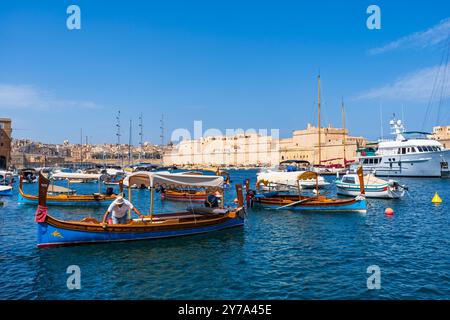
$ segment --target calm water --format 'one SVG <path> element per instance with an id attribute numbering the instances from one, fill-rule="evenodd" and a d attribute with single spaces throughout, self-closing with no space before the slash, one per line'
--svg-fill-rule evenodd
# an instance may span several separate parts
<path id="1" fill-rule="evenodd" d="M 203 235 L 170 239 L 49 249 L 36 249 L 36 226 L 34 222 L 34 206 L 17 206 L 17 187 L 13 197 L 2 197 L 5 204 L 0 210 L 0 299 L 450 299 L 450 180 L 434 179 L 400 179 L 410 187 L 409 195 L 401 200 L 369 200 L 370 208 L 366 214 L 307 214 L 278 211 L 251 210 L 244 228 L 231 229 Z M 101 219 L 105 208 L 78 209 L 50 207 L 50 214 L 78 219 L 88 215 Z M 381 290 L 367 290 L 367 270 L 369 265 L 378 265 L 381 269 Z M 68 290 L 66 268 L 74 264 L 81 268 L 81 290 Z M 149 191 L 134 191 L 133 202 L 143 211 L 149 208 Z M 231 171 L 232 182 L 242 182 L 247 176 L 255 182 L 255 171 Z M 162 206 L 158 198 L 156 208 L 167 210 L 185 208 L 185 204 L 165 202 Z M 439 207 L 432 204 L 431 199 L 437 190 L 444 201 Z M 79 191 L 97 190 L 96 184 L 77 185 Z M 393 217 L 384 216 L 384 209 L 388 206 L 396 210 Z M 25 191 L 36 192 L 36 185 L 25 185 Z M 234 199 L 234 191 L 227 191 L 227 201 Z M 329 193 L 336 193 L 332 185 Z"/>

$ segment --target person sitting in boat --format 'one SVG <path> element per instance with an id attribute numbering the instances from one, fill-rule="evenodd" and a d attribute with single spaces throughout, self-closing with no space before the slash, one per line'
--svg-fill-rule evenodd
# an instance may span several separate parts
<path id="1" fill-rule="evenodd" d="M 108 187 L 106 190 L 105 194 L 108 196 L 115 195 L 114 191 L 112 187 Z"/>
<path id="2" fill-rule="evenodd" d="M 118 196 L 110 205 L 104 217 L 103 221 L 106 221 L 107 217 L 111 213 L 112 220 L 113 224 L 126 224 L 128 221 L 128 217 L 127 215 L 129 210 L 133 210 L 140 218 L 145 218 L 135 206 L 132 203 L 125 199 L 121 196 Z"/>
<path id="3" fill-rule="evenodd" d="M 217 190 L 214 194 L 210 194 L 205 201 L 205 207 L 212 208 L 218 208 L 219 206 L 220 199 L 222 196 L 222 194 L 218 191 Z"/>

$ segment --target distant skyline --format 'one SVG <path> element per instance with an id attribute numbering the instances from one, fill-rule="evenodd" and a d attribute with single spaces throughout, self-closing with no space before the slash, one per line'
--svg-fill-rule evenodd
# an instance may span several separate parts
<path id="1" fill-rule="evenodd" d="M 306 128 L 307 123 L 317 124 L 317 76 L 320 71 L 322 91 L 322 126 L 341 126 L 341 98 L 346 105 L 346 126 L 352 135 L 376 139 L 381 135 L 380 106 L 382 110 L 384 136 L 389 133 L 388 121 L 394 113 L 405 121 L 408 130 L 430 130 L 435 125 L 450 125 L 450 76 L 448 68 L 448 48 L 450 44 L 450 2 L 437 0 L 425 1 L 328 1 L 317 3 L 302 1 L 112 1 L 45 1 L 4 2 L 0 7 L 0 116 L 13 119 L 13 138 L 29 138 L 49 143 L 80 142 L 80 128 L 92 143 L 116 143 L 116 113 L 121 110 L 122 142 L 128 144 L 129 120 L 133 121 L 133 144 L 139 143 L 139 115 L 143 115 L 144 141 L 160 144 L 160 118 L 164 113 L 165 141 L 169 139 L 171 132 L 179 127 L 193 131 L 194 120 L 202 120 L 204 129 L 213 128 L 279 129 L 281 137 L 288 137 L 293 130 Z M 68 30 L 66 26 L 67 8 L 72 3 L 81 8 L 81 30 Z M 369 30 L 366 26 L 367 6 L 377 4 L 381 10 L 381 30 Z"/>

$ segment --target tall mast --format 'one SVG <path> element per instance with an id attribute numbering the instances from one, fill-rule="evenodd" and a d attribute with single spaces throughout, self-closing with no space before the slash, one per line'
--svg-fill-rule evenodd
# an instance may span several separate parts
<path id="1" fill-rule="evenodd" d="M 80 132 L 80 165 L 82 164 L 83 160 L 83 131 L 81 127 Z"/>
<path id="2" fill-rule="evenodd" d="M 379 104 L 380 112 L 380 128 L 381 138 L 379 139 L 383 139 L 384 134 L 383 125 L 383 119 L 382 108 L 382 104 L 380 100 L 380 106 Z"/>
<path id="3" fill-rule="evenodd" d="M 132 154 L 131 152 L 132 136 L 132 121 L 130 118 L 129 135 L 128 151 L 128 155 L 129 165 L 131 165 L 131 158 Z"/>
<path id="4" fill-rule="evenodd" d="M 164 144 L 164 114 L 162 114 L 160 122 L 160 128 L 161 132 L 160 134 L 161 142 L 161 146 L 165 145 Z"/>
<path id="5" fill-rule="evenodd" d="M 342 97 L 342 105 L 341 109 L 342 113 L 342 119 L 343 137 L 343 155 L 344 167 L 346 164 L 346 140 L 345 123 L 345 115 L 344 102 Z"/>
<path id="6" fill-rule="evenodd" d="M 120 139 L 121 135 L 120 128 L 120 109 L 116 117 L 116 125 L 117 147 L 120 159 L 123 160 L 122 157 L 120 145 Z M 122 164 L 123 166 L 123 163 Z"/>
<path id="7" fill-rule="evenodd" d="M 143 122 L 142 116 L 142 112 L 139 117 L 139 126 L 140 130 L 139 134 L 140 138 L 140 151 L 139 156 L 141 159 L 141 155 L 143 151 L 143 125 L 142 120 Z"/>
<path id="8" fill-rule="evenodd" d="M 320 75 L 319 73 L 317 80 L 318 78 L 318 153 L 319 151 L 318 160 L 318 164 L 321 165 L 321 113 L 320 115 L 321 109 L 321 98 L 320 79 Z"/>

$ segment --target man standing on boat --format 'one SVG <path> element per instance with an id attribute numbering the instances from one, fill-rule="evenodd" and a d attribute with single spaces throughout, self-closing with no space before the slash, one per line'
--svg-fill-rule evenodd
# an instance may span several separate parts
<path id="1" fill-rule="evenodd" d="M 132 210 L 141 218 L 145 218 L 135 206 L 132 203 L 125 199 L 121 196 L 118 196 L 110 205 L 104 216 L 103 221 L 105 222 L 109 214 L 111 213 L 112 220 L 113 224 L 124 224 L 128 223 L 128 210 Z"/>

